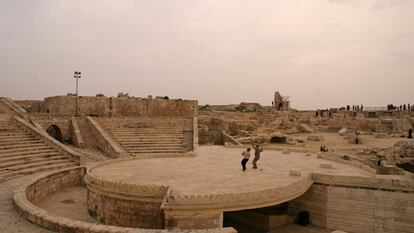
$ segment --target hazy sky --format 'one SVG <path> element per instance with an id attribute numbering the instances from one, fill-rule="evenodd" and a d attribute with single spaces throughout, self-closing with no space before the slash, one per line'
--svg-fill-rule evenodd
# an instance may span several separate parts
<path id="1" fill-rule="evenodd" d="M 6 96 L 16 99 L 41 99 L 45 97 L 75 92 L 75 82 L 72 71 L 79 70 L 83 73 L 80 82 L 80 95 L 94 95 L 98 93 L 113 96 L 122 91 L 134 96 L 145 97 L 150 94 L 186 99 L 197 99 L 202 104 L 225 104 L 246 101 L 270 105 L 275 90 L 291 97 L 293 107 L 303 109 L 358 104 L 369 106 L 379 106 L 391 103 L 414 103 L 414 0 L 145 0 L 0 0 L 0 67 L 1 77 L 0 96 Z"/>

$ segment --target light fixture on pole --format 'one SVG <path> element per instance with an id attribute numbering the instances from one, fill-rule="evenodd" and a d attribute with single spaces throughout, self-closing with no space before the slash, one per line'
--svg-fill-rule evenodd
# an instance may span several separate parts
<path id="1" fill-rule="evenodd" d="M 74 73 L 74 77 L 76 80 L 76 99 L 75 112 L 75 116 L 78 116 L 78 79 L 81 78 L 81 72 L 79 71 L 75 71 Z"/>

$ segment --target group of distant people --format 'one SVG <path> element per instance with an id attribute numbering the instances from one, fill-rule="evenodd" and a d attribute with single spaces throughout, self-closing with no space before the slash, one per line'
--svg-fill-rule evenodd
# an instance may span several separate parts
<path id="1" fill-rule="evenodd" d="M 362 104 L 360 105 L 352 105 L 352 111 L 363 111 L 364 107 Z M 347 105 L 346 108 L 347 111 L 351 111 L 351 106 L 349 105 Z"/>
<path id="2" fill-rule="evenodd" d="M 388 104 L 390 105 L 387 105 L 387 110 L 390 111 L 414 111 L 414 103 L 413 105 L 407 104 L 407 105 L 405 104 L 398 106 L 392 104 Z"/>
<path id="3" fill-rule="evenodd" d="M 325 117 L 332 118 L 332 112 L 330 110 L 326 109 L 327 110 L 316 110 L 315 116 L 317 117 L 321 117 L 321 118 Z"/>

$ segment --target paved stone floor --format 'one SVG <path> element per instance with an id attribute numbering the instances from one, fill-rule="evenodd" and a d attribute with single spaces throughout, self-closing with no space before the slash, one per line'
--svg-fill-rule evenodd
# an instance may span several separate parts
<path id="1" fill-rule="evenodd" d="M 151 159 L 129 161 L 119 162 L 96 168 L 91 172 L 97 176 L 121 182 L 137 184 L 167 185 L 173 188 L 174 192 L 186 195 L 213 194 L 245 192 L 267 189 L 273 187 L 284 186 L 303 178 L 299 177 L 289 176 L 289 170 L 293 168 L 298 169 L 306 173 L 315 171 L 324 173 L 348 176 L 371 176 L 366 171 L 342 164 L 324 160 L 317 159 L 316 154 L 309 156 L 299 153 L 283 154 L 279 151 L 264 151 L 258 163 L 259 169 L 252 169 L 252 156 L 249 162 L 247 171 L 243 172 L 240 163 L 242 156 L 243 149 L 235 148 L 228 148 L 217 146 L 203 146 L 198 149 L 197 157 L 183 158 L 173 158 Z M 320 163 L 325 163 L 332 164 L 333 169 L 320 168 Z"/>
<path id="2" fill-rule="evenodd" d="M 0 233 L 39 233 L 52 232 L 45 229 L 32 224 L 28 221 L 20 216 L 14 208 L 12 198 L 14 190 L 21 185 L 26 182 L 33 178 L 33 176 L 27 176 L 5 182 L 0 184 Z"/>
<path id="3" fill-rule="evenodd" d="M 91 223 L 100 224 L 98 221 L 90 216 L 87 211 L 87 192 L 85 186 L 79 186 L 65 189 L 58 192 L 52 195 L 47 198 L 42 200 L 38 203 L 36 203 L 37 206 L 45 210 L 58 216 L 66 217 L 66 218 L 78 220 Z"/>

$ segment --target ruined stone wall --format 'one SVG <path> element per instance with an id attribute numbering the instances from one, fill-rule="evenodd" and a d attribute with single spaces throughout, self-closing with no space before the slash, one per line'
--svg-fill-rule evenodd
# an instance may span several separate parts
<path id="1" fill-rule="evenodd" d="M 148 116 L 173 116 L 188 117 L 197 116 L 198 114 L 198 106 L 197 101 L 181 100 L 169 100 L 159 99 L 149 100 Z"/>
<path id="2" fill-rule="evenodd" d="M 105 97 L 92 97 L 80 96 L 78 102 L 78 115 L 105 116 L 163 116 L 186 117 L 191 117 L 198 114 L 197 101 L 187 100 L 176 100 L 154 99 L 149 99 L 130 97 L 123 97 L 117 98 L 113 97 L 109 98 Z M 67 115 L 75 115 L 76 97 L 74 96 L 55 96 L 46 98 L 45 99 L 43 112 L 54 114 Z"/>
<path id="3" fill-rule="evenodd" d="M 92 97 L 80 96 L 78 100 L 78 113 L 81 115 L 93 115 L 100 116 L 109 114 L 109 103 L 108 98 L 104 97 Z M 76 111 L 75 109 L 76 105 L 76 96 L 55 96 L 53 97 L 49 97 L 45 98 L 44 111 L 48 113 L 66 115 L 74 115 Z"/>
<path id="4" fill-rule="evenodd" d="M 350 183 L 345 185 L 315 183 L 307 193 L 299 198 L 289 203 L 289 211 L 296 213 L 300 211 L 310 211 L 311 224 L 332 230 L 342 230 L 351 233 L 369 232 L 384 233 L 405 232 L 407 233 L 414 232 L 414 190 L 410 191 L 398 188 L 390 189 L 390 186 L 386 187 L 381 187 L 380 182 L 377 188 L 371 187 L 361 187 L 356 181 L 354 185 Z"/>
<path id="5" fill-rule="evenodd" d="M 214 130 L 210 130 L 207 128 L 199 128 L 199 144 L 202 145 L 223 145 L 224 141 L 223 140 L 222 132 L 220 131 Z"/>
<path id="6" fill-rule="evenodd" d="M 144 116 L 147 114 L 148 110 L 148 99 L 138 98 L 110 98 L 111 105 L 111 112 L 113 116 Z"/>

